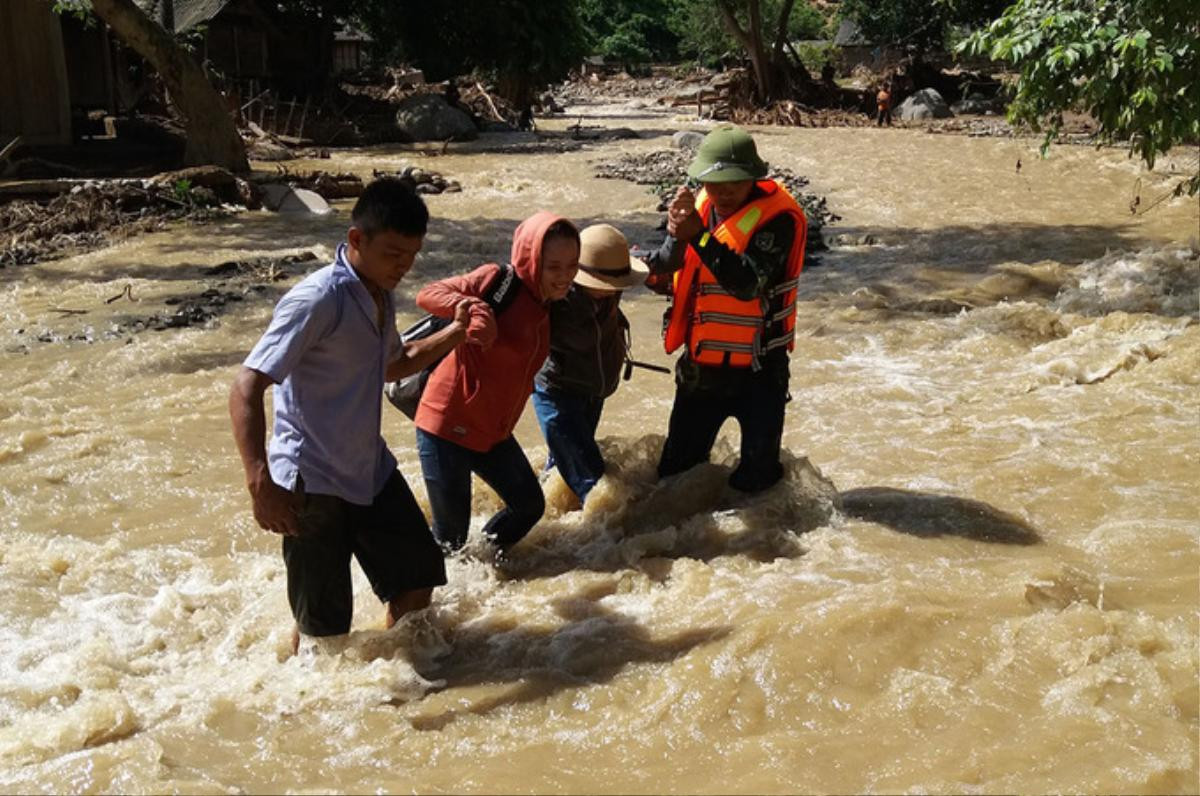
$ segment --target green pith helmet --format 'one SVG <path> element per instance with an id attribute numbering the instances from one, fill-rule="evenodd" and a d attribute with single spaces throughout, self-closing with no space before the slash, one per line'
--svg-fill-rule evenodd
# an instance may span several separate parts
<path id="1" fill-rule="evenodd" d="M 704 137 L 687 172 L 688 176 L 704 182 L 716 183 L 758 179 L 767 176 L 768 166 L 759 156 L 753 138 L 744 130 L 733 125 L 726 124 L 715 128 Z"/>

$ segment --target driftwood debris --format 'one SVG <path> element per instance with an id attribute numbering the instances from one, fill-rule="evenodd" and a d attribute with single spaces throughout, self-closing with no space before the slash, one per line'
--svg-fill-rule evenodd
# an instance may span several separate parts
<path id="1" fill-rule="evenodd" d="M 18 135 L 3 148 L 0 152 L 0 164 L 4 163 L 16 149 L 23 144 L 23 137 Z"/>
<path id="2" fill-rule="evenodd" d="M 501 115 L 492 99 L 488 93 L 479 82 L 475 82 L 475 87 L 486 102 L 493 115 L 495 121 L 502 122 L 506 122 L 506 119 Z"/>
<path id="3" fill-rule="evenodd" d="M 127 283 L 123 288 L 122 292 L 106 299 L 104 303 L 107 304 L 111 304 L 119 300 L 124 297 L 134 302 L 139 301 L 132 295 L 132 284 Z"/>

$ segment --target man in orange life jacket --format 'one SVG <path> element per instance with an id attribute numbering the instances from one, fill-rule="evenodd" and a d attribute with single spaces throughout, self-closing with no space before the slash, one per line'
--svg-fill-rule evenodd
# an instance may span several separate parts
<path id="1" fill-rule="evenodd" d="M 728 481 L 733 488 L 751 493 L 771 487 L 783 476 L 780 454 L 785 405 L 790 400 L 788 358 L 794 335 L 796 286 L 803 262 L 807 225 L 802 209 L 779 182 L 765 178 L 768 170 L 748 132 L 729 124 L 711 130 L 701 144 L 687 174 L 704 185 L 698 196 L 686 187 L 679 188 L 669 209 L 666 241 L 648 257 L 650 287 L 669 285 L 673 300 L 664 331 L 666 352 L 685 349 L 676 366 L 676 391 L 667 438 L 658 466 L 659 477 L 672 476 L 708 459 L 720 426 L 729 417 L 737 418 L 741 433 L 740 462 Z"/>

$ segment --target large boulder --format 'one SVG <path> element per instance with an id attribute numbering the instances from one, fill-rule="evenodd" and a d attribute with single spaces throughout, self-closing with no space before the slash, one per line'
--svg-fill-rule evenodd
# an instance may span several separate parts
<path id="1" fill-rule="evenodd" d="M 953 116 L 952 112 L 943 98 L 935 89 L 927 88 L 919 91 L 908 97 L 896 110 L 896 115 L 899 119 L 907 121 L 924 120 L 935 118 L 947 118 Z"/>
<path id="2" fill-rule="evenodd" d="M 444 141 L 448 139 L 469 140 L 477 137 L 478 132 L 469 115 L 461 110 L 450 106 L 440 94 L 414 94 L 400 103 L 396 115 L 396 124 L 399 129 L 414 141 Z"/>

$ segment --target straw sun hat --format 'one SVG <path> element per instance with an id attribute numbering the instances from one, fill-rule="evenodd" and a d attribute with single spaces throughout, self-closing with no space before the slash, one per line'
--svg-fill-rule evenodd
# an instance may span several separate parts
<path id="1" fill-rule="evenodd" d="M 580 268 L 573 282 L 584 287 L 602 290 L 619 291 L 642 283 L 649 272 L 645 262 L 630 256 L 627 238 L 618 230 L 609 224 L 596 224 L 581 230 Z"/>

